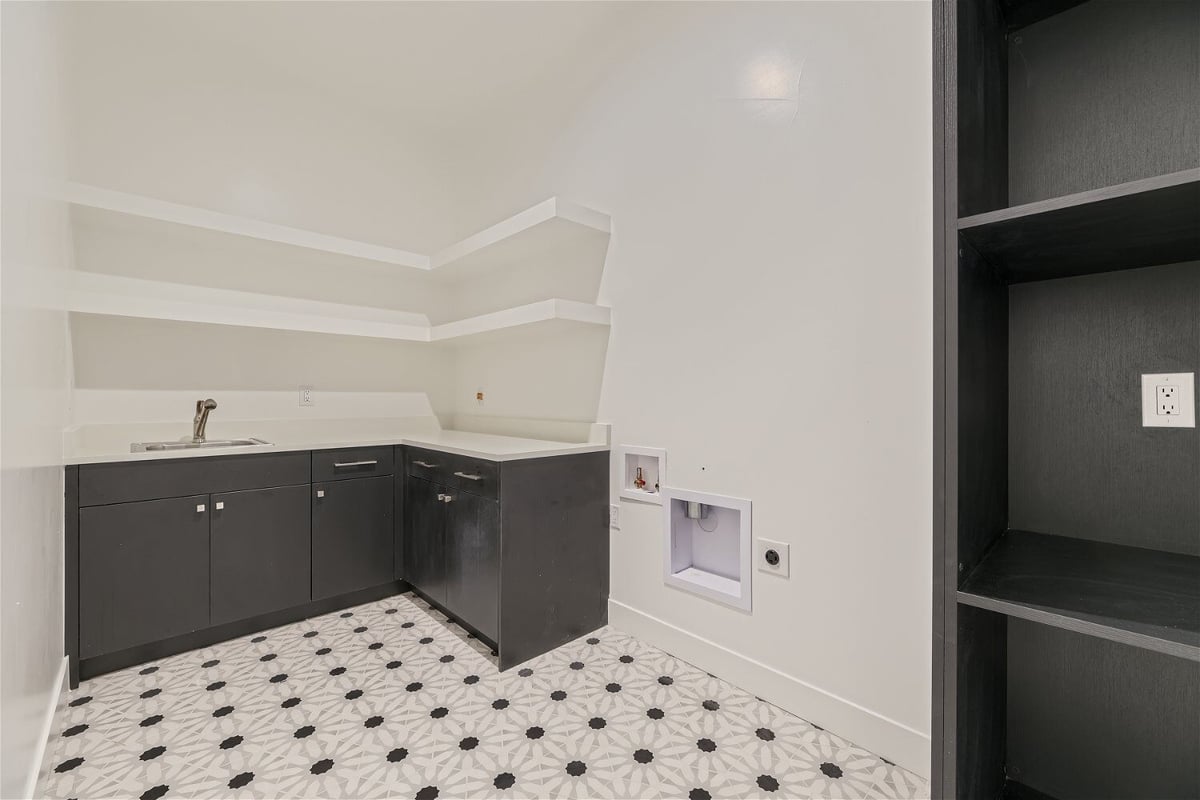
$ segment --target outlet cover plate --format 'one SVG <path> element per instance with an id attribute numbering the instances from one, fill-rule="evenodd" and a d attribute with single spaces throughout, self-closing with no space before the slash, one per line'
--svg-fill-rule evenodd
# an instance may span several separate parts
<path id="1" fill-rule="evenodd" d="M 755 558 L 759 570 L 786 578 L 790 575 L 790 546 L 786 543 L 759 538 L 755 540 Z M 767 561 L 767 553 L 773 549 L 779 556 L 778 564 L 773 565 Z"/>
<path id="2" fill-rule="evenodd" d="M 298 387 L 299 403 L 299 407 L 308 407 L 315 406 L 314 390 L 312 386 L 302 385 Z"/>
<path id="3" fill-rule="evenodd" d="M 1195 373 L 1167 373 L 1163 374 L 1142 374 L 1142 421 L 1144 427 L 1195 428 L 1195 411 L 1196 407 L 1195 392 Z M 1178 413 L 1168 413 L 1165 408 L 1174 405 Z"/>

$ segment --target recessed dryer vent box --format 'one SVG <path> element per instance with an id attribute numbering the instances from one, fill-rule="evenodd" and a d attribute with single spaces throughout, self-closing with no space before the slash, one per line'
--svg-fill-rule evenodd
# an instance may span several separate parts
<path id="1" fill-rule="evenodd" d="M 662 492 L 664 528 L 664 583 L 746 611 L 751 609 L 752 546 L 751 500 L 697 492 L 675 488 L 664 488 Z"/>
<path id="2" fill-rule="evenodd" d="M 620 494 L 622 498 L 658 504 L 662 503 L 662 491 L 660 486 L 666 483 L 666 451 L 658 448 L 631 446 L 621 446 L 619 450 L 621 473 Z M 639 468 L 644 486 L 637 486 Z"/>

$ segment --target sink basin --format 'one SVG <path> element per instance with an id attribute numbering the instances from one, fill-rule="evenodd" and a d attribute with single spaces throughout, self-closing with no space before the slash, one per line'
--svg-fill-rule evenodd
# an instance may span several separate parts
<path id="1" fill-rule="evenodd" d="M 179 441 L 139 442 L 131 444 L 131 452 L 151 452 L 202 449 L 225 447 L 268 446 L 269 442 L 254 438 L 238 439 L 210 440 L 203 442 Z"/>

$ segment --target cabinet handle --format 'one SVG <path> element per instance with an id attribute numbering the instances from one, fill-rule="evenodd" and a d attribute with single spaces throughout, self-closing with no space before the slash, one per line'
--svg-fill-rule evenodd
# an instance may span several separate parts
<path id="1" fill-rule="evenodd" d="M 482 476 L 477 474 L 469 474 L 462 472 L 455 472 L 454 476 L 474 481 L 478 481 L 482 480 Z"/>
<path id="2" fill-rule="evenodd" d="M 428 468 L 432 469 L 437 467 L 437 464 L 431 464 L 423 461 L 415 460 L 412 463 L 417 466 Z"/>
<path id="3" fill-rule="evenodd" d="M 336 462 L 333 464 L 334 468 L 344 468 L 376 465 L 379 461 L 375 460 L 359 460 L 361 461 L 345 462 Z"/>
<path id="4" fill-rule="evenodd" d="M 439 493 L 436 498 L 440 501 L 444 501 L 445 497 L 445 493 Z"/>
<path id="5" fill-rule="evenodd" d="M 223 501 L 219 501 L 215 503 L 215 509 L 218 510 L 223 510 L 225 505 Z"/>
<path id="6" fill-rule="evenodd" d="M 318 498 L 322 498 L 326 495 L 324 490 L 318 490 L 316 493 L 316 497 Z"/>
<path id="7" fill-rule="evenodd" d="M 205 512 L 206 508 L 206 504 L 197 504 L 196 507 L 196 511 L 197 513 L 201 513 Z"/>
<path id="8" fill-rule="evenodd" d="M 444 495 L 442 499 L 444 503 L 448 503 L 452 502 L 453 498 L 453 496 L 449 495 Z"/>

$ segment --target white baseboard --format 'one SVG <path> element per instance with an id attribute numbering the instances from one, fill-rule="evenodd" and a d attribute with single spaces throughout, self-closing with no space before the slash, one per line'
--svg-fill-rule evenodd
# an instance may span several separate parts
<path id="1" fill-rule="evenodd" d="M 716 643 L 610 598 L 609 603 L 610 624 L 738 686 L 769 702 L 875 753 L 925 778 L 929 777 L 931 770 L 931 741 L 929 735 L 734 651 Z"/>
<path id="2" fill-rule="evenodd" d="M 54 684 L 55 690 L 48 704 L 40 732 L 38 746 L 30 765 L 30 773 L 26 779 L 24 792 L 21 796 L 27 798 L 34 798 L 39 778 L 50 770 L 50 765 L 46 762 L 53 757 L 52 749 L 48 745 L 53 734 L 55 722 L 61 702 L 68 690 L 68 657 L 63 657 Z"/>

